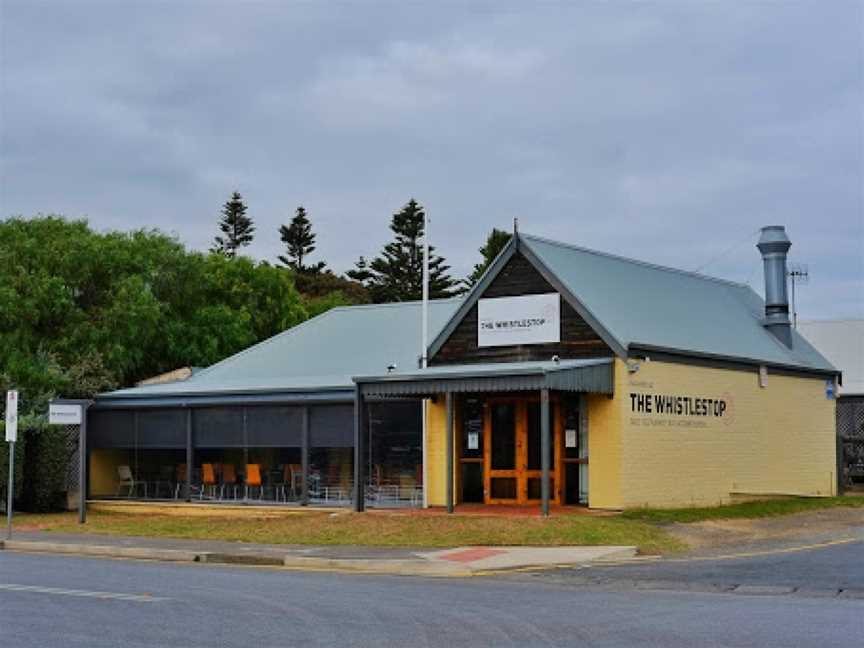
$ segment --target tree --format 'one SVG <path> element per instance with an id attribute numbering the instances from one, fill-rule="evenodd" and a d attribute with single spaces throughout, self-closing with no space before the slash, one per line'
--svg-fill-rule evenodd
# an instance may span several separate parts
<path id="1" fill-rule="evenodd" d="M 255 229 L 252 219 L 246 215 L 247 207 L 243 201 L 240 193 L 235 191 L 227 202 L 222 207 L 222 218 L 219 224 L 220 229 L 224 235 L 215 237 L 215 243 L 212 251 L 220 253 L 230 258 L 235 257 L 239 249 L 251 243 Z"/>
<path id="2" fill-rule="evenodd" d="M 295 273 L 294 279 L 296 288 L 308 301 L 323 298 L 334 293 L 340 294 L 350 304 L 364 304 L 370 302 L 370 296 L 364 285 L 358 282 L 336 274 L 329 269 L 314 274 L 302 273 Z M 311 314 L 314 309 L 309 309 Z"/>
<path id="3" fill-rule="evenodd" d="M 316 235 L 312 230 L 311 224 L 303 207 L 299 206 L 289 226 L 282 225 L 279 230 L 281 239 L 286 247 L 286 255 L 279 255 L 279 261 L 299 274 L 316 274 L 321 272 L 325 267 L 327 263 L 321 262 L 307 266 L 304 263 L 304 259 L 316 249 L 315 244 Z"/>
<path id="4" fill-rule="evenodd" d="M 511 233 L 493 228 L 487 239 L 485 245 L 478 249 L 483 258 L 482 262 L 475 265 L 473 271 L 464 281 L 465 285 L 469 288 L 476 284 L 490 265 L 511 239 Z"/>
<path id="5" fill-rule="evenodd" d="M 390 227 L 394 234 L 394 240 L 387 244 L 380 255 L 370 262 L 361 256 L 356 264 L 356 268 L 346 273 L 350 278 L 362 283 L 369 292 L 373 302 L 378 303 L 394 302 L 420 299 L 422 295 L 422 271 L 423 267 L 422 240 L 424 233 L 424 209 L 412 198 L 401 210 L 393 215 Z M 455 295 L 457 282 L 448 275 L 449 266 L 445 264 L 445 260 L 434 253 L 434 247 L 429 247 L 429 294 L 431 298 L 443 298 Z"/>
<path id="6" fill-rule="evenodd" d="M 12 218 L 0 222 L 0 391 L 15 387 L 21 391 L 22 414 L 46 412 L 48 398 L 59 396 L 86 398 L 182 366 L 206 366 L 306 320 L 311 310 L 317 313 L 338 300 L 333 296 L 311 302 L 298 293 L 290 271 L 243 257 L 230 259 L 220 254 L 207 255 L 188 251 L 174 238 L 156 231 L 97 233 L 85 223 L 51 216 L 30 219 Z"/>

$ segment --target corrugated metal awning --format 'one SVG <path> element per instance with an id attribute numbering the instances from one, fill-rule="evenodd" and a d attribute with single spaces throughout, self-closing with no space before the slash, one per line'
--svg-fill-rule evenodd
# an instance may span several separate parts
<path id="1" fill-rule="evenodd" d="M 545 388 L 561 391 L 613 394 L 613 372 L 614 362 L 612 358 L 515 363 L 492 363 L 469 365 L 438 366 L 409 373 L 392 373 L 376 376 L 357 376 L 354 380 L 365 397 L 412 396 L 428 396 L 444 393 L 527 391 Z"/>

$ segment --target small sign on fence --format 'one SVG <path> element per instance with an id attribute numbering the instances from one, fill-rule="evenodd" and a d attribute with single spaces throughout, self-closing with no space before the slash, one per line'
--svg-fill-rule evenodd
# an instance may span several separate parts
<path id="1" fill-rule="evenodd" d="M 81 405 L 75 404 L 49 403 L 49 424 L 56 425 L 80 425 L 82 422 L 82 409 Z"/>

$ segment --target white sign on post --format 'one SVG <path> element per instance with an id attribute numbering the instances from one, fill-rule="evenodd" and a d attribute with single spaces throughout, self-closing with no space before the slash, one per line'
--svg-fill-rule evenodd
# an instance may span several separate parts
<path id="1" fill-rule="evenodd" d="M 560 297 L 558 293 L 482 299 L 478 303 L 478 347 L 486 347 L 560 342 Z"/>
<path id="2" fill-rule="evenodd" d="M 82 422 L 82 406 L 75 404 L 69 404 L 49 403 L 49 424 L 56 425 L 80 425 Z"/>
<path id="3" fill-rule="evenodd" d="M 18 392 L 15 390 L 7 390 L 5 424 L 5 441 L 12 443 L 17 442 L 18 412 Z"/>

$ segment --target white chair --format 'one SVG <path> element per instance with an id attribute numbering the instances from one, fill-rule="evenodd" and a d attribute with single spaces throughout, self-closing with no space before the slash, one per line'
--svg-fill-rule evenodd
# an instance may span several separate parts
<path id="1" fill-rule="evenodd" d="M 144 497 L 147 498 L 147 483 L 145 482 L 137 481 L 134 477 L 130 467 L 127 465 L 120 465 L 117 469 L 119 479 L 120 479 L 117 490 L 117 496 L 119 496 L 121 491 L 125 488 L 128 488 L 127 497 L 133 497 L 134 496 L 139 485 L 143 485 Z"/>

